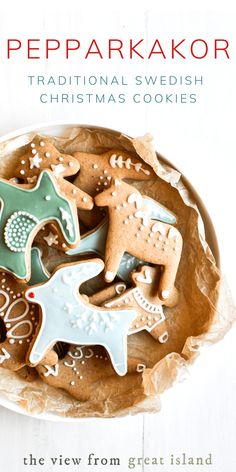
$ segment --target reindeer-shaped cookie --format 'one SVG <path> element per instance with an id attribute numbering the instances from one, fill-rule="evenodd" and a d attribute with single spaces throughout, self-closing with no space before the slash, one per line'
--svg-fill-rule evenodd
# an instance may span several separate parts
<path id="1" fill-rule="evenodd" d="M 150 219 L 146 209 L 143 197 L 137 189 L 119 180 L 115 179 L 111 187 L 99 194 L 95 198 L 95 202 L 97 206 L 107 206 L 109 215 L 109 224 L 106 242 L 105 261 L 105 281 L 112 282 L 116 276 L 123 254 L 127 252 L 136 257 L 149 263 L 163 266 L 163 271 L 161 275 L 158 291 L 159 295 L 162 300 L 168 299 L 173 289 L 182 251 L 182 236 L 178 230 L 169 224 L 154 221 Z"/>
<path id="2" fill-rule="evenodd" d="M 153 338 L 157 340 L 161 343 L 165 343 L 168 338 L 168 333 L 166 323 L 166 319 L 163 308 L 163 305 L 172 306 L 176 305 L 178 297 L 178 293 L 176 289 L 172 291 L 172 293 L 168 300 L 165 302 L 158 297 L 157 292 L 161 271 L 159 267 L 141 266 L 139 270 L 132 273 L 131 278 L 133 287 L 129 289 L 122 288 L 122 292 L 113 296 L 112 295 L 117 287 L 121 286 L 122 282 L 117 282 L 112 289 L 110 293 L 108 288 L 96 293 L 90 297 L 90 302 L 108 307 L 116 307 L 129 306 L 136 310 L 137 316 L 131 324 L 129 328 L 129 335 L 143 330 L 147 330 L 151 334 Z"/>
<path id="3" fill-rule="evenodd" d="M 50 348 L 54 346 L 57 341 L 62 341 L 67 343 L 91 345 L 100 345 L 106 348 L 110 356 L 114 368 L 119 375 L 125 375 L 127 368 L 127 335 L 130 324 L 136 316 L 136 312 L 131 309 L 110 309 L 103 307 L 97 307 L 89 303 L 79 292 L 79 288 L 81 284 L 97 275 L 103 270 L 104 266 L 103 262 L 98 259 L 94 259 L 63 265 L 58 267 L 50 279 L 45 283 L 41 285 L 37 285 L 26 291 L 25 296 L 27 300 L 40 305 L 42 316 L 42 321 L 37 334 L 30 349 L 29 356 L 29 361 L 32 365 L 36 365 L 41 362 L 43 358 Z"/>
<path id="4" fill-rule="evenodd" d="M 73 155 L 79 163 L 80 167 L 80 172 L 76 177 L 74 183 L 77 186 L 93 197 L 98 193 L 110 186 L 113 178 L 136 180 L 147 180 L 154 179 L 156 176 L 151 167 L 136 157 L 124 151 L 112 149 L 102 154 L 94 154 L 82 152 L 75 152 Z M 96 208 L 91 212 L 89 213 L 81 211 L 79 213 L 81 219 L 87 227 L 93 227 L 101 221 L 103 214 Z"/>
<path id="5" fill-rule="evenodd" d="M 62 388 L 79 401 L 86 401 L 90 399 L 91 395 L 96 395 L 96 389 L 98 385 L 109 378 L 116 382 L 118 380 L 113 369 L 106 351 L 103 347 L 98 346 L 68 345 L 68 353 L 53 366 L 47 365 L 43 365 L 37 366 L 37 370 L 42 380 L 46 383 L 55 387 Z M 141 374 L 145 367 L 142 359 L 132 358 L 128 358 L 128 374 Z M 125 376 L 121 382 L 129 382 L 129 376 Z"/>
<path id="6" fill-rule="evenodd" d="M 1 203 L 0 226 L 0 268 L 13 274 L 16 278 L 27 281 L 30 279 L 31 272 L 30 267 L 30 255 L 31 245 L 38 231 L 47 223 L 54 222 L 58 225 L 60 232 L 67 247 L 74 247 L 79 243 L 80 235 L 76 207 L 73 199 L 66 198 L 64 194 L 60 192 L 57 186 L 57 182 L 50 171 L 45 170 L 41 173 L 35 186 L 31 188 L 26 188 L 20 185 L 14 184 L 4 179 L 0 179 L 0 197 Z"/>
<path id="7" fill-rule="evenodd" d="M 77 173 L 80 167 L 78 160 L 71 156 L 58 151 L 48 138 L 36 135 L 32 141 L 26 146 L 24 154 L 20 156 L 18 164 L 15 171 L 15 177 L 18 177 L 26 183 L 35 184 L 39 175 L 43 170 L 47 169 L 51 170 L 57 180 L 58 185 L 61 189 L 69 198 L 73 198 L 78 208 L 90 210 L 93 208 L 93 199 L 85 192 L 64 179 Z"/>

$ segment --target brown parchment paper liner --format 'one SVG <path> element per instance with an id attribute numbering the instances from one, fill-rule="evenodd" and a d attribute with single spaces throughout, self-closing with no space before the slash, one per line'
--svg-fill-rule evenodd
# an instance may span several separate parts
<path id="1" fill-rule="evenodd" d="M 178 171 L 174 169 L 153 150 L 151 135 L 146 135 L 141 138 L 132 139 L 119 133 L 98 128 L 78 127 L 65 129 L 64 137 L 51 137 L 52 141 L 60 150 L 69 154 L 78 151 L 101 153 L 113 148 L 127 151 L 149 164 L 157 175 L 156 179 L 148 182 L 132 182 L 142 193 L 157 200 L 178 216 L 177 228 L 181 231 L 184 241 L 183 252 L 176 282 L 180 294 L 178 306 L 166 309 L 169 337 L 167 344 L 159 344 L 146 331 L 130 336 L 128 340 L 128 356 L 141 359 L 146 368 L 143 374 L 128 374 L 124 377 L 112 376 L 96 383 L 89 401 L 82 403 L 73 399 L 62 390 L 50 387 L 39 380 L 29 383 L 3 368 L 0 369 L 0 393 L 13 402 L 17 402 L 30 413 L 54 412 L 59 415 L 73 417 L 111 417 L 142 412 L 152 412 L 160 410 L 160 394 L 184 377 L 189 367 L 203 348 L 222 339 L 236 317 L 236 311 L 227 286 L 217 267 L 215 259 L 205 237 L 205 229 L 195 196 Z M 15 161 L 20 152 L 18 148 L 31 140 L 36 133 L 31 133 L 0 144 L 0 173 L 6 178 L 11 178 L 14 174 Z"/>

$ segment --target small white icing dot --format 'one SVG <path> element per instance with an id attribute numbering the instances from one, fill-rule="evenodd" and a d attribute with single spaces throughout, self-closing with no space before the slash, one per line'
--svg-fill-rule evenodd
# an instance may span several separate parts
<path id="1" fill-rule="evenodd" d="M 120 210 L 120 205 L 117 205 L 116 208 L 118 210 Z"/>
<path id="2" fill-rule="evenodd" d="M 21 164 L 25 164 L 25 160 L 23 160 L 22 159 Z"/>
<path id="3" fill-rule="evenodd" d="M 98 188 L 96 188 L 96 190 L 98 193 L 100 189 Z M 102 212 L 102 209 L 101 210 Z"/>
<path id="4" fill-rule="evenodd" d="M 30 339 L 27 339 L 27 343 L 30 343 Z"/>
<path id="5" fill-rule="evenodd" d="M 136 324 L 135 327 L 138 328 L 139 328 L 139 324 Z"/>
<path id="6" fill-rule="evenodd" d="M 86 363 L 85 362 L 84 360 L 82 361 L 81 362 L 82 365 Z"/>
<path id="7" fill-rule="evenodd" d="M 14 344 L 15 342 L 15 340 L 14 339 L 10 339 L 9 342 L 10 344 Z"/>
<path id="8" fill-rule="evenodd" d="M 139 233 L 136 233 L 135 235 L 137 238 L 140 237 Z"/>
<path id="9" fill-rule="evenodd" d="M 88 201 L 87 197 L 83 196 L 85 197 L 82 198 L 83 202 L 87 202 Z"/>
<path id="10" fill-rule="evenodd" d="M 98 165 L 97 164 L 93 164 L 93 168 L 96 169 L 98 168 Z"/>
<path id="11" fill-rule="evenodd" d="M 74 194 L 74 196 L 77 192 L 76 188 L 75 190 L 74 188 L 72 191 L 72 194 Z"/>
<path id="12" fill-rule="evenodd" d="M 150 320 L 148 323 L 148 326 L 151 326 L 152 324 L 152 322 Z"/>
<path id="13" fill-rule="evenodd" d="M 102 176 L 99 177 L 101 181 L 102 180 L 105 178 Z"/>
<path id="14" fill-rule="evenodd" d="M 129 215 L 129 217 L 128 217 L 130 220 L 133 219 L 133 215 Z"/>
<path id="15" fill-rule="evenodd" d="M 11 324 L 10 323 L 6 323 L 6 328 L 10 328 L 11 326 Z"/>
<path id="16" fill-rule="evenodd" d="M 24 342 L 21 340 L 19 340 L 19 344 L 22 344 Z"/>
<path id="17" fill-rule="evenodd" d="M 22 168 L 22 170 L 20 170 L 20 174 L 23 175 L 25 174 L 25 172 Z"/>
<path id="18" fill-rule="evenodd" d="M 82 380 L 83 378 L 83 376 L 78 377 Z"/>
<path id="19" fill-rule="evenodd" d="M 107 186 L 109 184 L 106 182 L 104 182 L 104 186 Z"/>
<path id="20" fill-rule="evenodd" d="M 74 166 L 74 162 L 70 161 L 69 164 L 70 167 L 73 167 Z"/>
<path id="21" fill-rule="evenodd" d="M 61 162 L 65 161 L 64 160 L 62 156 L 61 156 L 57 159 Z"/>
<path id="22" fill-rule="evenodd" d="M 70 383 L 71 386 L 74 386 L 75 384 L 74 380 L 73 382 L 72 380 Z"/>
<path id="23" fill-rule="evenodd" d="M 167 299 L 169 296 L 169 291 L 167 290 L 163 290 L 162 293 L 162 297 L 163 299 Z"/>
<path id="24" fill-rule="evenodd" d="M 51 154 L 48 152 L 46 152 L 45 155 L 46 158 L 49 158 Z"/>
<path id="25" fill-rule="evenodd" d="M 50 195 L 46 195 L 45 198 L 45 200 L 49 201 L 50 199 L 51 201 L 51 196 Z"/>
<path id="26" fill-rule="evenodd" d="M 33 143 L 31 143 L 31 148 L 35 148 L 35 144 Z"/>
<path id="27" fill-rule="evenodd" d="M 36 149 L 32 149 L 32 153 L 34 156 L 37 152 Z"/>
<path id="28" fill-rule="evenodd" d="M 62 243 L 62 247 L 65 248 L 66 246 L 66 244 L 64 243 Z"/>
<path id="29" fill-rule="evenodd" d="M 39 143 L 41 147 L 44 147 L 45 144 L 44 141 L 40 141 L 40 143 Z"/>
<path id="30" fill-rule="evenodd" d="M 106 170 L 104 170 L 103 173 L 106 174 L 109 172 Z"/>
<path id="31" fill-rule="evenodd" d="M 106 179 L 110 181 L 112 177 L 110 176 L 105 177 L 108 178 Z"/>
<path id="32" fill-rule="evenodd" d="M 123 221 L 124 224 L 128 224 L 128 220 L 127 219 Z"/>
<path id="33" fill-rule="evenodd" d="M 115 197 L 117 194 L 114 190 L 111 194 L 111 195 Z"/>
<path id="34" fill-rule="evenodd" d="M 128 204 L 124 203 L 121 205 L 125 208 L 127 205 Z"/>

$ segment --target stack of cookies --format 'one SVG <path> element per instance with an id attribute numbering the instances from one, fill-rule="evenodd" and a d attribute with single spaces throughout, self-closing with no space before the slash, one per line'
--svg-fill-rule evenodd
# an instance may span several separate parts
<path id="1" fill-rule="evenodd" d="M 127 350 L 127 345 L 136 333 L 145 331 L 147 336 L 151 336 L 157 347 L 169 342 L 168 318 L 165 314 L 178 304 L 178 291 L 175 286 L 182 252 L 183 239 L 178 228 L 178 216 L 161 204 L 138 190 L 137 181 L 155 181 L 156 175 L 151 167 L 144 163 L 134 154 L 112 148 L 101 154 L 74 152 L 72 156 L 60 151 L 48 137 L 36 135 L 31 142 L 18 151 L 18 160 L 14 173 L 9 180 L 0 179 L 1 214 L 0 225 L 0 367 L 13 371 L 30 380 L 40 377 L 43 382 L 66 391 L 73 397 L 81 401 L 89 400 L 96 382 L 116 376 L 125 376 L 131 373 L 142 375 L 148 366 L 142 356 L 131 356 Z M 51 249 L 56 261 L 53 270 L 49 270 Z"/>

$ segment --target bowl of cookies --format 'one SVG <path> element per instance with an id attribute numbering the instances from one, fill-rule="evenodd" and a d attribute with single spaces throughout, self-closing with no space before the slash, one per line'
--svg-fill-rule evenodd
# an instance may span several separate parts
<path id="1" fill-rule="evenodd" d="M 221 316 L 221 279 L 218 248 L 213 226 L 203 203 L 191 185 L 171 163 L 153 149 L 151 136 L 132 138 L 118 131 L 87 125 L 56 123 L 29 127 L 4 136 L 0 141 L 1 254 L 0 263 L 0 403 L 15 411 L 48 419 L 76 420 L 89 417 L 114 417 L 141 412 L 152 412 L 160 410 L 160 394 L 173 385 L 184 367 L 191 364 L 203 346 L 222 338 L 230 325 L 230 316 Z"/>

